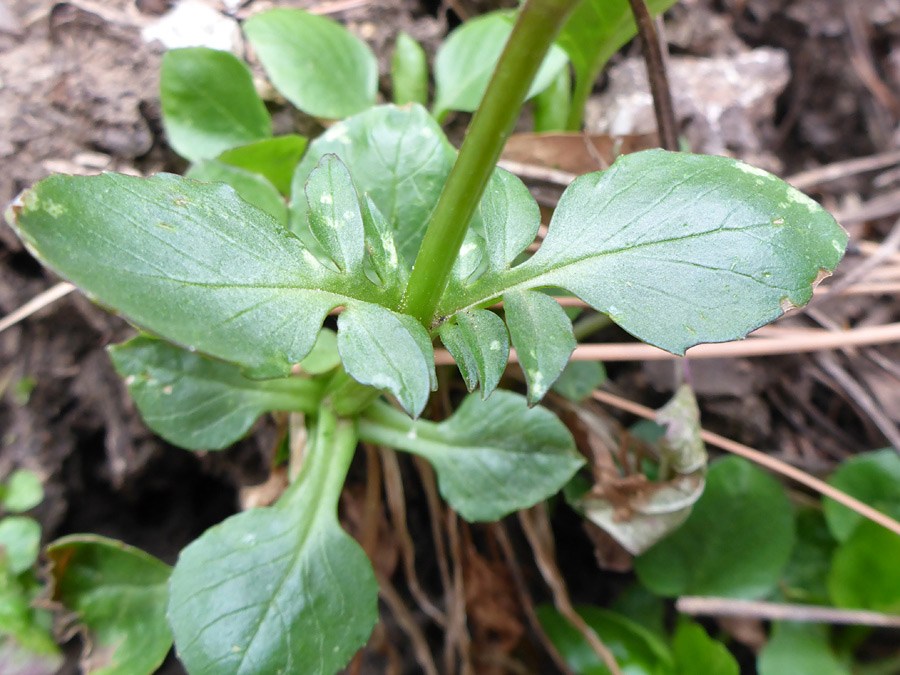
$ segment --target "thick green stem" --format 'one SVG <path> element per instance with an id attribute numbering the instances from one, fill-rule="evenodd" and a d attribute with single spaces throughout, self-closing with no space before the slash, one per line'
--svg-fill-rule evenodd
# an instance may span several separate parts
<path id="1" fill-rule="evenodd" d="M 535 74 L 568 15 L 579 0 L 528 0 L 521 12 L 482 101 L 472 121 L 455 163 L 431 219 L 411 275 L 404 304 L 405 310 L 430 329 L 438 302 L 445 288 L 453 265 L 464 239 L 468 226 L 502 150 L 513 129 Z"/>

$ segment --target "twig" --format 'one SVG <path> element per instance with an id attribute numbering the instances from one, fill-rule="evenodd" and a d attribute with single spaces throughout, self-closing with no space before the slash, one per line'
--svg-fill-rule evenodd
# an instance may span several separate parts
<path id="1" fill-rule="evenodd" d="M 511 160 L 499 160 L 498 166 L 522 178 L 540 181 L 563 186 L 567 186 L 573 182 L 577 176 L 576 174 L 539 165 L 525 163 Z"/>
<path id="2" fill-rule="evenodd" d="M 612 675 L 623 675 L 613 654 L 594 631 L 574 609 L 564 580 L 555 560 L 553 537 L 545 509 L 545 504 L 541 503 L 531 509 L 518 512 L 520 522 L 534 554 L 537 565 L 554 598 L 554 604 L 562 616 L 567 620 L 580 632 L 596 655 L 606 666 Z"/>
<path id="3" fill-rule="evenodd" d="M 644 0 L 629 0 L 641 40 L 656 117 L 660 140 L 664 149 L 672 151 L 678 150 L 678 136 L 676 119 L 663 54 L 662 44 L 653 19 Z"/>
<path id="4" fill-rule="evenodd" d="M 17 309 L 0 319 L 0 332 L 2 332 L 47 306 L 67 295 L 75 290 L 75 286 L 67 282 L 61 282 L 35 297 Z"/>
<path id="5" fill-rule="evenodd" d="M 408 609 L 397 591 L 386 578 L 379 577 L 379 595 L 389 607 L 401 628 L 408 634 L 413 646 L 413 650 L 416 660 L 426 675 L 438 675 L 438 670 L 433 659 L 426 639 L 423 632 Z"/>
<path id="6" fill-rule="evenodd" d="M 788 176 L 784 180 L 800 190 L 805 190 L 832 181 L 862 173 L 890 167 L 900 163 L 900 150 L 894 150 L 869 156 L 836 162 Z"/>
<path id="7" fill-rule="evenodd" d="M 824 294 L 825 298 L 831 297 L 847 289 L 856 282 L 861 281 L 883 262 L 891 258 L 894 253 L 900 248 L 900 219 L 894 223 L 889 234 L 883 241 L 876 252 L 867 258 L 860 264 L 840 279 L 828 287 L 828 291 Z"/>
<path id="8" fill-rule="evenodd" d="M 521 605 L 532 629 L 558 669 L 565 675 L 576 675 L 567 664 L 557 648 L 541 625 L 536 613 L 533 601 L 527 587 L 508 534 L 503 523 L 499 522 L 488 526 L 493 533 L 502 551 L 518 592 Z"/>
<path id="9" fill-rule="evenodd" d="M 783 330 L 783 334 L 776 337 L 752 337 L 742 341 L 698 345 L 689 349 L 686 356 L 695 359 L 751 357 L 783 354 L 791 354 L 838 349 L 850 346 L 865 346 L 900 342 L 900 322 L 884 325 L 835 332 L 816 329 Z M 570 359 L 578 361 L 632 361 L 677 359 L 682 358 L 653 346 L 639 343 L 578 344 Z M 451 365 L 455 363 L 451 355 L 444 349 L 436 349 L 435 353 L 436 365 Z M 515 350 L 510 349 L 509 362 L 518 363 L 518 357 Z M 776 335 L 774 328 L 767 334 Z"/>
<path id="10" fill-rule="evenodd" d="M 411 594 L 424 613 L 442 627 L 446 627 L 448 617 L 427 596 L 422 589 L 416 574 L 415 563 L 415 547 L 407 525 L 405 497 L 399 463 L 396 452 L 388 448 L 381 448 L 381 456 L 386 494 L 395 534 L 399 543 L 407 584 Z"/>
<path id="11" fill-rule="evenodd" d="M 899 535 L 900 535 L 900 523 L 851 496 L 816 478 L 786 463 L 771 456 L 706 430 L 701 430 L 701 436 L 705 442 L 724 450 L 743 457 L 772 471 L 792 479 L 831 499 L 840 503 L 866 518 Z M 654 420 L 657 412 L 647 407 L 604 391 L 596 390 L 592 393 L 594 399 L 641 417 Z"/>
<path id="12" fill-rule="evenodd" d="M 770 621 L 786 621 L 868 626 L 886 628 L 900 628 L 900 616 L 892 615 L 866 610 L 850 610 L 819 606 L 731 599 L 714 597 L 682 596 L 677 599 L 676 608 L 678 612 L 691 615 L 724 616 L 760 619 Z"/>
<path id="13" fill-rule="evenodd" d="M 458 672 L 462 675 L 473 675 L 473 669 L 471 663 L 470 646 L 471 642 L 466 620 L 466 609 L 465 590 L 463 570 L 463 558 L 461 548 L 458 517 L 454 511 L 447 508 L 446 512 L 448 536 L 453 564 L 453 586 L 452 601 L 448 614 L 448 627 L 446 633 L 446 646 L 450 648 L 456 642 L 460 659 L 460 664 Z M 452 649 L 448 649 L 445 652 L 445 672 L 456 672 Z"/>

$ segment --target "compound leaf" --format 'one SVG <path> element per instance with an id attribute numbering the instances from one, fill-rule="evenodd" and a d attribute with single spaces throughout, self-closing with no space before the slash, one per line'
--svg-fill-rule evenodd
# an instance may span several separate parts
<path id="1" fill-rule="evenodd" d="M 307 146 L 307 138 L 292 134 L 258 141 L 227 150 L 217 157 L 218 161 L 265 176 L 282 194 L 289 194 L 293 172 Z"/>
<path id="2" fill-rule="evenodd" d="M 468 21 L 451 33 L 438 50 L 434 65 L 435 91 L 434 114 L 439 121 L 450 110 L 473 112 L 479 105 L 505 45 L 512 31 L 513 17 L 507 12 L 499 11 L 489 13 Z M 545 58 L 526 97 L 530 98 L 547 88 L 568 60 L 564 51 L 554 44 Z"/>
<path id="3" fill-rule="evenodd" d="M 111 174 L 92 177 L 51 176 L 23 194 L 6 215 L 30 249 L 44 263 L 85 290 L 92 298 L 123 313 L 133 322 L 176 343 L 240 365 L 252 377 L 282 377 L 311 350 L 325 316 L 335 307 L 369 302 L 389 306 L 398 304 L 401 289 L 378 286 L 362 274 L 341 274 L 320 262 L 296 237 L 263 212 L 241 199 L 230 186 L 201 184 L 164 173 L 147 179 Z"/>
<path id="4" fill-rule="evenodd" d="M 228 447 L 246 434 L 260 415 L 274 410 L 314 412 L 318 407 L 322 386 L 313 380 L 297 378 L 285 378 L 269 380 L 252 380 L 244 376 L 236 366 L 176 347 L 166 342 L 146 337 L 139 337 L 125 343 L 111 347 L 109 353 L 118 374 L 123 377 L 147 425 L 171 443 L 190 450 L 216 450 Z"/>
<path id="5" fill-rule="evenodd" d="M 160 93 L 163 121 L 169 142 L 180 155 L 192 161 L 211 159 L 231 148 L 267 138 L 272 136 L 270 116 L 255 90 L 249 68 L 231 53 L 200 47 L 171 50 L 165 54 L 161 65 Z"/>
<path id="6" fill-rule="evenodd" d="M 478 309 L 461 312 L 455 317 L 455 322 L 446 322 L 438 329 L 441 339 L 456 361 L 470 393 L 481 383 L 481 395 L 484 400 L 494 391 L 507 365 L 509 353 L 509 340 L 507 330 L 501 318 L 492 312 Z"/>
<path id="7" fill-rule="evenodd" d="M 584 463 L 568 430 L 556 416 L 544 408 L 528 408 L 524 397 L 511 392 L 500 390 L 484 401 L 475 396 L 468 396 L 450 418 L 438 424 L 422 420 L 413 421 L 385 404 L 377 404 L 366 413 L 360 424 L 360 438 L 417 454 L 428 460 L 436 470 L 440 493 L 462 517 L 470 521 L 495 521 L 516 510 L 527 508 L 557 492 Z"/>
<path id="8" fill-rule="evenodd" d="M 79 621 L 87 630 L 91 647 L 82 660 L 83 672 L 93 675 L 149 675 L 155 672 L 166 656 L 172 644 L 172 637 L 165 615 L 171 568 L 147 553 L 118 541 L 94 535 L 73 535 L 57 540 L 48 546 L 47 554 L 53 564 L 51 573 L 54 582 L 53 599 L 77 615 Z"/>
<path id="9" fill-rule="evenodd" d="M 370 304 L 350 307 L 339 316 L 338 347 L 346 372 L 357 381 L 394 394 L 408 413 L 415 418 L 420 414 L 436 381 L 434 374 L 434 355 L 429 336 L 422 325 L 410 316 L 398 314 L 379 306 Z"/>
<path id="10" fill-rule="evenodd" d="M 377 619 L 377 586 L 370 562 L 358 544 L 341 529 L 336 516 L 337 502 L 356 442 L 352 421 L 339 421 L 323 410 L 312 433 L 300 477 L 273 507 L 252 509 L 239 514 L 210 529 L 182 552 L 172 576 L 169 615 L 180 659 L 192 675 L 270 675 L 274 673 L 314 675 L 330 675 L 339 670 L 366 641 Z"/>
<path id="11" fill-rule="evenodd" d="M 484 305 L 511 291 L 552 286 L 568 290 L 639 338 L 678 355 L 699 342 L 718 342 L 736 339 L 781 315 L 787 309 L 805 304 L 811 298 L 813 285 L 839 263 L 848 237 L 830 215 L 808 197 L 773 176 L 732 159 L 652 150 L 620 157 L 609 170 L 580 177 L 566 190 L 553 216 L 545 240 L 533 257 L 503 273 L 487 272 L 463 290 L 445 294 L 438 309 L 439 316 L 451 316 L 463 309 Z"/>
<path id="12" fill-rule="evenodd" d="M 279 192 L 269 180 L 262 175 L 215 160 L 203 160 L 192 165 L 185 174 L 186 178 L 209 183 L 220 182 L 230 185 L 245 201 L 256 206 L 270 215 L 283 225 L 287 225 L 287 207 Z"/>
<path id="13" fill-rule="evenodd" d="M 533 405 L 540 401 L 562 372 L 576 344 L 570 320 L 556 300 L 540 292 L 530 292 L 510 291 L 503 296 L 505 314 L 510 336 L 528 385 L 528 404 Z"/>
<path id="14" fill-rule="evenodd" d="M 338 155 L 350 171 L 359 194 L 367 194 L 385 218 L 393 234 L 400 257 L 409 265 L 413 264 L 426 227 L 456 156 L 456 152 L 432 117 L 420 106 L 414 104 L 403 109 L 388 105 L 376 107 L 331 126 L 326 132 L 311 142 L 304 158 L 295 171 L 292 188 L 291 227 L 300 234 L 306 227 L 307 202 L 302 193 L 310 173 L 324 154 L 333 153 Z"/>
<path id="15" fill-rule="evenodd" d="M 274 86 L 296 107 L 312 116 L 330 119 L 339 119 L 353 115 L 374 105 L 376 100 L 378 70 L 376 58 L 368 46 L 335 21 L 296 9 L 273 9 L 250 18 L 244 24 L 244 30 Z"/>

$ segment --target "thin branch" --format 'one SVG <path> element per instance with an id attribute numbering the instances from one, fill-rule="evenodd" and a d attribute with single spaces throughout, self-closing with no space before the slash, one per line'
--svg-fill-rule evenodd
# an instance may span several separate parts
<path id="1" fill-rule="evenodd" d="M 646 5 L 644 0 L 629 0 L 641 40 L 656 117 L 660 140 L 664 149 L 672 151 L 678 151 L 678 136 L 677 125 L 663 53 L 663 46 L 654 21 Z"/>
<path id="2" fill-rule="evenodd" d="M 412 614 L 406 606 L 397 591 L 386 578 L 378 578 L 379 594 L 382 600 L 387 604 L 401 628 L 406 632 L 412 642 L 414 655 L 416 660 L 426 675 L 438 675 L 439 672 L 434 662 L 425 636 Z"/>
<path id="3" fill-rule="evenodd" d="M 851 496 L 816 478 L 776 458 L 706 430 L 701 430 L 701 436 L 706 443 L 745 458 L 776 473 L 778 473 L 806 486 L 822 495 L 840 503 L 866 518 L 899 535 L 900 535 L 900 523 Z M 596 390 L 592 393 L 594 399 L 638 416 L 653 420 L 656 418 L 656 411 L 644 406 L 604 391 Z"/>
<path id="4" fill-rule="evenodd" d="M 682 596 L 676 600 L 676 608 L 678 612 L 691 615 L 723 616 L 760 619 L 770 621 L 783 621 L 854 625 L 900 629 L 900 616 L 892 615 L 866 610 L 850 610 L 819 606 L 758 601 L 740 600 L 728 598 L 692 596 Z"/>
<path id="5" fill-rule="evenodd" d="M 900 163 L 900 150 L 894 150 L 878 154 L 836 162 L 794 174 L 783 179 L 801 191 L 832 181 L 862 173 L 890 167 Z"/>
<path id="6" fill-rule="evenodd" d="M 67 295 L 75 290 L 75 286 L 67 282 L 61 282 L 40 294 L 17 309 L 0 319 L 0 332 L 6 330 L 40 310 Z"/>
<path id="7" fill-rule="evenodd" d="M 853 346 L 867 346 L 900 342 L 900 323 L 882 325 L 841 331 L 831 331 L 816 329 L 780 329 L 770 328 L 766 331 L 758 331 L 759 337 L 752 337 L 745 340 L 722 343 L 701 344 L 689 349 L 685 356 L 695 359 L 753 357 L 782 354 L 793 354 L 838 349 Z M 577 361 L 633 361 L 678 359 L 683 358 L 648 344 L 636 343 L 625 343 L 582 344 L 576 347 L 570 359 Z M 451 355 L 444 349 L 436 349 L 435 353 L 436 365 L 451 365 L 455 363 Z M 509 362 L 518 363 L 518 357 L 514 349 L 510 349 Z M 773 337 L 761 337 L 769 334 Z"/>
<path id="8" fill-rule="evenodd" d="M 574 609 L 564 580 L 555 560 L 553 537 L 545 509 L 545 504 L 541 503 L 531 509 L 518 512 L 520 522 L 534 554 L 537 565 L 545 581 L 551 590 L 557 611 L 580 632 L 596 655 L 606 666 L 612 675 L 623 675 L 613 654 L 594 631 Z"/>

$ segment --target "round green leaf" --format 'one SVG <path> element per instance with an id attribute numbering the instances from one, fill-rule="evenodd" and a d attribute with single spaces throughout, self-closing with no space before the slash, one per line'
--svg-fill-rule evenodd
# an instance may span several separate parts
<path id="1" fill-rule="evenodd" d="M 674 672 L 672 655 L 660 639 L 639 625 L 613 612 L 593 607 L 579 607 L 576 611 L 596 633 L 613 654 L 623 673 L 640 673 L 644 675 L 669 675 Z M 581 675 L 608 675 L 609 671 L 594 652 L 581 633 L 573 626 L 552 606 L 545 605 L 537 608 L 537 615 L 544 630 L 572 670 Z"/>
<path id="2" fill-rule="evenodd" d="M 39 476 L 32 471 L 20 469 L 13 472 L 8 479 L 2 491 L 2 500 L 0 506 L 8 512 L 21 513 L 32 509 L 42 501 L 44 496 L 43 487 Z"/>
<path id="3" fill-rule="evenodd" d="M 877 524 L 867 520 L 856 527 L 848 539 L 835 551 L 828 580 L 828 586 L 832 601 L 839 607 L 863 609 L 895 613 L 900 612 L 900 537 Z"/>
<path id="4" fill-rule="evenodd" d="M 678 675 L 739 675 L 740 671 L 738 663 L 724 644 L 710 637 L 702 626 L 690 621 L 682 621 L 679 625 L 673 638 L 672 646 L 677 666 Z"/>
<path id="5" fill-rule="evenodd" d="M 334 119 L 347 117 L 374 105 L 376 101 L 378 68 L 376 59 L 369 47 L 333 20 L 295 9 L 273 9 L 250 18 L 244 24 L 244 30 L 274 86 L 297 108 L 315 117 Z"/>
<path id="6" fill-rule="evenodd" d="M 900 457 L 892 447 L 860 454 L 844 462 L 828 481 L 832 486 L 889 515 L 900 518 Z M 863 516 L 831 499 L 826 498 L 822 501 L 827 525 L 838 542 L 847 540 L 859 524 L 865 520 Z"/>
<path id="7" fill-rule="evenodd" d="M 759 654 L 757 665 L 759 675 L 850 675 L 850 670 L 840 662 L 829 646 L 828 627 L 812 624 L 783 622 L 774 624 L 773 631 L 774 635 Z"/>
<path id="8" fill-rule="evenodd" d="M 20 574 L 30 569 L 36 560 L 40 549 L 41 528 L 38 522 L 30 518 L 19 516 L 13 516 L 0 519 L 0 570 L 5 568 L 15 575 Z"/>
<path id="9" fill-rule="evenodd" d="M 512 31 L 513 19 L 508 12 L 493 12 L 466 22 L 451 33 L 438 50 L 434 63 L 435 91 L 434 113 L 439 120 L 449 110 L 473 112 L 479 105 L 505 45 Z M 547 54 L 534 80 L 526 98 L 530 98 L 547 88 L 569 60 L 562 49 L 554 45 Z"/>
<path id="10" fill-rule="evenodd" d="M 182 156 L 192 161 L 214 158 L 225 150 L 272 136 L 270 117 L 262 101 L 256 92 L 249 68 L 231 53 L 200 47 L 170 50 L 163 58 L 160 78 L 160 93 L 163 121 L 170 144 Z"/>
<path id="11" fill-rule="evenodd" d="M 227 150 L 217 157 L 218 161 L 264 176 L 283 194 L 289 194 L 293 172 L 307 146 L 307 139 L 303 136 L 291 134 L 262 140 Z"/>
<path id="12" fill-rule="evenodd" d="M 746 598 L 761 598 L 775 587 L 789 559 L 794 541 L 794 519 L 792 509 L 781 485 L 770 476 L 742 458 L 730 457 L 712 464 L 707 475 L 705 490 L 682 527 L 635 560 L 635 569 L 641 582 L 651 590 L 663 596 L 694 595 L 711 595 Z"/>
<path id="13" fill-rule="evenodd" d="M 75 614 L 88 633 L 91 654 L 83 661 L 85 673 L 91 675 L 150 675 L 155 672 L 170 650 L 172 638 L 165 615 L 171 568 L 147 553 L 118 541 L 94 535 L 74 535 L 54 541 L 47 549 L 47 555 L 53 563 L 52 574 L 55 584 L 53 598 Z"/>

